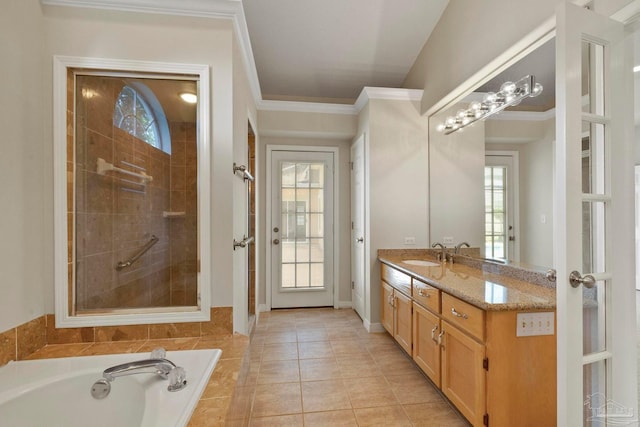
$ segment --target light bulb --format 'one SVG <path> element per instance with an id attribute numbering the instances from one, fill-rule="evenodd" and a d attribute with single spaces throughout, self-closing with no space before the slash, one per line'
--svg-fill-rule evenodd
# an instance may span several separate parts
<path id="1" fill-rule="evenodd" d="M 516 87 L 515 83 L 511 82 L 512 81 L 507 81 L 502 84 L 500 88 L 500 91 L 506 94 L 511 94 L 515 92 Z"/>
<path id="2" fill-rule="evenodd" d="M 530 97 L 535 97 L 539 95 L 542 91 L 543 90 L 543 86 L 539 83 L 535 83 L 535 84 L 532 91 L 530 95 Z"/>
<path id="3" fill-rule="evenodd" d="M 454 125 L 455 123 L 455 119 L 452 117 L 447 117 L 447 119 L 445 121 L 445 125 L 450 126 Z"/>
<path id="4" fill-rule="evenodd" d="M 439 132 L 443 132 L 445 130 L 446 126 L 443 124 L 439 124 L 436 128 L 437 131 Z"/>
<path id="5" fill-rule="evenodd" d="M 197 103 L 197 95 L 190 93 L 184 92 L 186 93 L 182 93 L 179 95 L 183 101 L 189 103 L 189 104 L 193 104 Z"/>
<path id="6" fill-rule="evenodd" d="M 474 112 L 476 112 L 481 109 L 482 106 L 480 102 L 475 101 L 470 103 L 469 108 L 471 110 Z"/>
<path id="7" fill-rule="evenodd" d="M 496 94 L 492 92 L 487 92 L 489 93 L 486 93 L 483 99 L 483 103 L 488 104 L 493 104 L 496 100 Z"/>
<path id="8" fill-rule="evenodd" d="M 466 117 L 466 111 L 461 109 L 462 110 L 458 110 L 458 112 L 456 114 L 456 118 L 460 120 L 461 120 Z"/>

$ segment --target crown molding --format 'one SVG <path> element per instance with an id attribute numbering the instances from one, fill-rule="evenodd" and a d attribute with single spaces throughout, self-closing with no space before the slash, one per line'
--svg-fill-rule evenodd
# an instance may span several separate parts
<path id="1" fill-rule="evenodd" d="M 273 111 L 316 113 L 357 115 L 367 103 L 371 99 L 414 101 L 421 102 L 423 90 L 396 88 L 364 87 L 354 105 L 308 102 L 276 101 L 263 100 L 247 26 L 245 15 L 241 0 L 40 0 L 42 5 L 100 9 L 142 13 L 148 13 L 217 19 L 232 19 L 234 31 L 238 43 L 253 99 L 258 110 Z"/>
<path id="2" fill-rule="evenodd" d="M 391 88 L 375 87 L 364 87 L 360 95 L 354 104 L 355 114 L 358 114 L 370 99 L 394 100 L 411 101 L 421 101 L 424 91 L 420 89 Z"/>
<path id="3" fill-rule="evenodd" d="M 556 108 L 552 108 L 548 110 L 543 112 L 521 111 L 503 111 L 498 114 L 492 116 L 486 119 L 488 120 L 502 120 L 525 121 L 544 121 L 556 118 L 555 117 Z"/>
<path id="4" fill-rule="evenodd" d="M 42 5 L 99 9 L 143 13 L 147 13 L 217 19 L 230 19 L 233 23 L 234 32 L 236 36 L 254 102 L 258 105 L 262 99 L 261 91 L 244 12 L 241 0 L 112 0 L 40 0 Z"/>
<path id="5" fill-rule="evenodd" d="M 258 110 L 263 111 L 295 112 L 306 113 L 342 114 L 349 115 L 353 115 L 357 114 L 354 105 L 344 104 L 323 103 L 313 102 L 282 101 L 276 100 L 261 100 L 257 106 Z"/>

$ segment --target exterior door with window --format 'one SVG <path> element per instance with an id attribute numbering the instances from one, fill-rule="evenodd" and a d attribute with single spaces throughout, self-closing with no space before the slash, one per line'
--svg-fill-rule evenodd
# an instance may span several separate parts
<path id="1" fill-rule="evenodd" d="M 623 24 L 565 2 L 557 8 L 556 96 L 557 100 L 556 154 L 556 188 L 554 214 L 555 260 L 557 275 L 558 377 L 558 426 L 590 425 L 637 425 L 636 360 L 635 318 L 628 315 L 635 312 L 633 250 L 633 235 L 627 231 L 633 228 L 633 191 L 632 104 L 624 82 L 630 82 L 631 66 L 625 63 Z"/>
<path id="2" fill-rule="evenodd" d="M 487 153 L 485 161 L 485 257 L 493 259 L 519 261 L 519 242 L 517 237 L 516 204 L 517 179 L 514 170 L 514 156 L 510 154 L 491 154 Z"/>
<path id="3" fill-rule="evenodd" d="M 278 308 L 334 306 L 334 275 L 333 271 L 334 233 L 333 181 L 334 160 L 333 152 L 280 151 L 272 150 L 270 168 L 271 185 L 271 218 L 269 227 L 271 270 L 271 308 Z"/>

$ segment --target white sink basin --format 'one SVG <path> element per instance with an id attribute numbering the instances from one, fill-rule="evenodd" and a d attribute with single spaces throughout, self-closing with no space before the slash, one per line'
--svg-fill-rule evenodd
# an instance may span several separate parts
<path id="1" fill-rule="evenodd" d="M 402 262 L 406 264 L 418 266 L 431 267 L 437 266 L 441 265 L 439 263 L 423 260 L 403 260 Z"/>

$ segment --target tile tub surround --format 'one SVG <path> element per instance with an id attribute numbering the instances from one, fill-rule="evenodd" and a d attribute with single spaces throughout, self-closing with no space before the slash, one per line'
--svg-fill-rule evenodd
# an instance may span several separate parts
<path id="1" fill-rule="evenodd" d="M 545 287 L 498 273 L 486 268 L 475 268 L 459 263 L 447 263 L 432 267 L 415 266 L 403 263 L 402 260 L 420 258 L 417 252 L 382 250 L 377 253 L 380 261 L 463 300 L 475 306 L 489 311 L 500 310 L 555 309 L 555 289 Z M 421 258 L 433 260 L 432 256 L 424 256 Z M 495 287 L 491 291 L 487 292 L 488 287 Z"/>
<path id="2" fill-rule="evenodd" d="M 232 307 L 211 307 L 211 320 L 207 322 L 177 323 L 164 324 L 71 328 L 55 329 L 55 316 L 51 314 L 45 315 L 12 329 L 0 333 L 0 367 L 12 360 L 24 360 L 47 345 L 68 344 L 82 344 L 86 345 L 126 341 L 131 342 L 137 342 L 162 339 L 189 338 L 204 338 L 227 337 L 233 335 L 232 312 Z"/>

